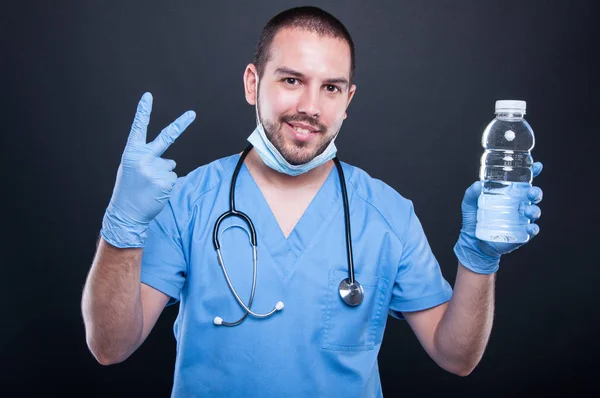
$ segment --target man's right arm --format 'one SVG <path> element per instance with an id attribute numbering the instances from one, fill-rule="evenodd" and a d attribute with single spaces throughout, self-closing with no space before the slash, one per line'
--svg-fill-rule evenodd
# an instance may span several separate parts
<path id="1" fill-rule="evenodd" d="M 142 255 L 150 222 L 163 210 L 168 201 L 178 177 L 173 170 L 176 165 L 174 160 L 161 158 L 163 154 L 176 139 L 195 119 L 195 112 L 187 111 L 167 127 L 152 141 L 147 144 L 147 132 L 153 101 L 151 93 L 144 93 L 139 102 L 127 142 L 118 168 L 114 189 L 102 221 L 102 227 L 95 257 L 85 284 L 81 303 L 88 347 L 99 362 L 106 365 L 124 361 L 140 346 L 149 333 L 168 301 L 168 296 L 142 283 L 140 278 Z"/>
<path id="2" fill-rule="evenodd" d="M 168 295 L 140 282 L 142 248 L 116 248 L 100 237 L 96 254 L 85 284 L 82 296 L 82 310 L 88 347 L 100 364 L 109 365 L 124 361 L 142 344 L 150 332 L 169 299 Z"/>

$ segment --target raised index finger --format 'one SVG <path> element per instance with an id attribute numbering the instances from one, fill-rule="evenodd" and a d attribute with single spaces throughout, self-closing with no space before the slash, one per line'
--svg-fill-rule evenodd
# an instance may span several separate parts
<path id="1" fill-rule="evenodd" d="M 194 120 L 196 116 L 195 111 L 187 111 L 168 126 L 157 136 L 155 140 L 148 144 L 149 149 L 158 156 L 161 156 L 175 140 Z"/>
<path id="2" fill-rule="evenodd" d="M 141 98 L 138 104 L 136 112 L 132 126 L 128 140 L 128 144 L 146 144 L 147 128 L 149 124 L 153 100 L 152 94 L 146 91 Z"/>

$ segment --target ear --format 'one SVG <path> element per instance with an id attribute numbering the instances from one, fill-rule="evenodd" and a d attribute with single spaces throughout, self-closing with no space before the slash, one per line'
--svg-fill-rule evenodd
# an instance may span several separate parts
<path id="1" fill-rule="evenodd" d="M 356 85 L 352 84 L 349 90 L 347 105 L 346 104 L 346 109 L 349 107 L 350 103 L 351 102 L 356 90 Z M 344 119 L 348 118 L 347 117 L 347 113 L 344 114 Z"/>
<path id="2" fill-rule="evenodd" d="M 243 76 L 245 92 L 245 97 L 247 102 L 251 105 L 256 105 L 257 91 L 258 74 L 255 65 L 251 63 L 247 65 Z"/>

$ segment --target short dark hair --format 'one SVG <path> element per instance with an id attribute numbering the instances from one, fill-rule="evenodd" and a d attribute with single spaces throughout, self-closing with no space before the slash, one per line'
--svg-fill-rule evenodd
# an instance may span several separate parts
<path id="1" fill-rule="evenodd" d="M 317 7 L 312 6 L 294 7 L 293 8 L 283 11 L 275 16 L 265 25 L 260 36 L 254 55 L 254 63 L 257 69 L 258 75 L 262 78 L 265 68 L 265 66 L 269 59 L 271 44 L 277 32 L 282 29 L 287 28 L 298 28 L 314 32 L 320 35 L 343 39 L 349 44 L 351 56 L 350 83 L 353 81 L 355 69 L 355 52 L 353 40 L 345 27 L 339 20 L 329 13 Z"/>

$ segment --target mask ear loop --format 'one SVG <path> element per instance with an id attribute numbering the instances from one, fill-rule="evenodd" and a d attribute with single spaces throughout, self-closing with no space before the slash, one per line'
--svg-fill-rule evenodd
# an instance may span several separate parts
<path id="1" fill-rule="evenodd" d="M 257 70 L 256 83 L 256 88 L 255 103 L 256 123 L 258 127 L 261 124 L 259 116 L 258 107 L 258 101 L 259 85 L 259 81 L 258 72 Z"/>

